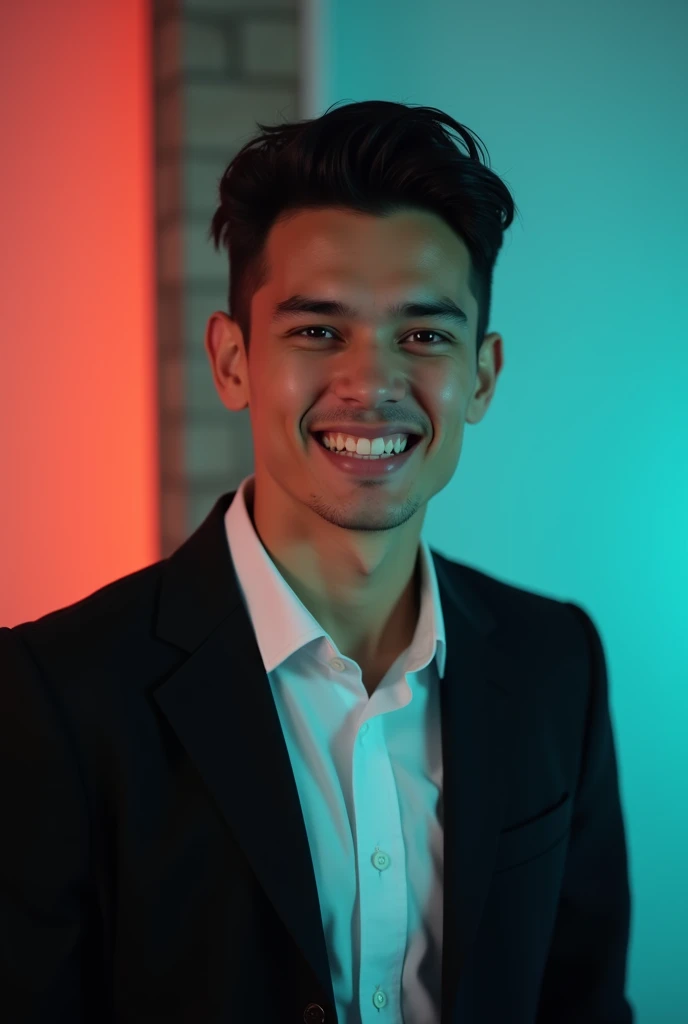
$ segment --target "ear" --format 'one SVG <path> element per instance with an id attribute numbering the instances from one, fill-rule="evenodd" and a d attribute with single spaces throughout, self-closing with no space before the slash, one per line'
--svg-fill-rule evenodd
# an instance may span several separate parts
<path id="1" fill-rule="evenodd" d="M 242 332 L 237 323 L 222 311 L 216 311 L 209 317 L 206 327 L 204 344 L 210 363 L 216 389 L 223 404 L 231 411 L 241 411 L 249 405 L 248 365 Z"/>

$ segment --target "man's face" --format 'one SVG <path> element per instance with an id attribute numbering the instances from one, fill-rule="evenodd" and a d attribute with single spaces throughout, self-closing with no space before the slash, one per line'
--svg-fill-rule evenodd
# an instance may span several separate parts
<path id="1" fill-rule="evenodd" d="M 233 411 L 249 406 L 254 446 L 256 490 L 270 496 L 270 516 L 306 520 L 314 516 L 348 530 L 389 530 L 411 520 L 450 481 L 459 460 L 465 422 L 478 423 L 488 408 L 502 363 L 501 336 L 490 334 L 482 345 L 479 368 L 476 364 L 477 303 L 467 286 L 471 258 L 464 244 L 440 218 L 429 212 L 406 211 L 382 218 L 336 209 L 293 212 L 273 226 L 267 241 L 269 280 L 252 298 L 250 351 L 247 365 L 240 330 L 228 317 L 216 313 L 207 324 L 206 343 L 221 399 Z M 310 431 L 317 426 L 342 423 L 389 424 L 388 434 L 394 434 L 394 424 L 414 424 L 422 437 L 398 471 L 366 480 L 340 470 Z M 449 298 L 467 315 L 467 324 L 434 316 L 387 316 L 387 308 L 398 303 L 435 301 Z M 277 304 L 296 296 L 341 302 L 356 311 L 355 315 L 296 313 L 275 320 Z"/>

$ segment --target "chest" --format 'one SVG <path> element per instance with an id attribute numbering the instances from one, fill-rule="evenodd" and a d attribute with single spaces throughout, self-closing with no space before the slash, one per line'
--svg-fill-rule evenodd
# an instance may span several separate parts
<path id="1" fill-rule="evenodd" d="M 371 696 L 396 660 L 401 652 L 401 648 L 399 651 L 380 657 L 373 662 L 358 662 L 361 668 L 363 684 L 369 696 Z"/>

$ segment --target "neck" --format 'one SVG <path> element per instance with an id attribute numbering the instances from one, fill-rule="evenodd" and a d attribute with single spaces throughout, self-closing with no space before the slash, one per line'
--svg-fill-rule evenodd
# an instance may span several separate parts
<path id="1" fill-rule="evenodd" d="M 399 574 L 399 564 L 395 565 L 395 574 L 364 581 L 359 579 L 342 583 L 345 574 L 339 574 L 337 565 L 328 564 L 327 577 L 305 580 L 302 573 L 297 577 L 286 564 L 272 556 L 280 572 L 303 603 L 333 640 L 341 653 L 363 665 L 375 665 L 381 660 L 393 660 L 411 642 L 418 618 L 420 603 L 420 566 L 419 553 L 417 550 L 414 560 L 403 574 Z"/>
<path id="2" fill-rule="evenodd" d="M 311 537 L 301 529 L 289 530 L 283 519 L 261 515 L 251 490 L 246 496 L 247 508 L 259 538 L 282 576 L 297 596 L 332 639 L 341 653 L 361 664 L 373 665 L 398 654 L 411 642 L 419 615 L 420 595 L 419 524 L 407 523 L 400 530 L 378 531 L 346 531 L 327 523 Z"/>

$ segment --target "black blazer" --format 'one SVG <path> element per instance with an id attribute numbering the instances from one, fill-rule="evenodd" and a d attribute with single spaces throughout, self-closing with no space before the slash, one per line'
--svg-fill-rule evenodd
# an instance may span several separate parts
<path id="1" fill-rule="evenodd" d="M 17 627 L 0 629 L 0 1016 L 5 1024 L 317 1024 L 337 1021 L 313 867 L 291 765 L 255 637 L 238 589 L 222 520 L 235 492 L 223 495 L 200 527 L 171 557 L 109 584 L 80 602 Z M 445 680 L 441 682 L 445 841 L 442 1024 L 632 1024 L 634 1017 L 624 993 L 630 917 L 627 857 L 603 648 L 592 620 L 577 606 L 522 590 L 434 553 L 448 644 Z"/>

